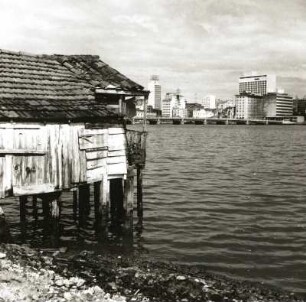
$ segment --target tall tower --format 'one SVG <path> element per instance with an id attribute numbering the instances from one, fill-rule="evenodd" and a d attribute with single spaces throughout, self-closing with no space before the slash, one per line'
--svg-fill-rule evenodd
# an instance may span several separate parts
<path id="1" fill-rule="evenodd" d="M 271 93 L 276 92 L 276 76 L 274 75 L 256 75 L 254 72 L 248 75 L 242 76 L 239 79 L 239 94 L 246 93 L 248 93 L 260 95 L 266 95 L 267 93 Z"/>
<path id="2" fill-rule="evenodd" d="M 158 75 L 152 75 L 148 84 L 148 89 L 150 92 L 148 100 L 148 105 L 149 105 L 156 109 L 161 109 L 161 86 L 159 82 L 159 78 Z"/>

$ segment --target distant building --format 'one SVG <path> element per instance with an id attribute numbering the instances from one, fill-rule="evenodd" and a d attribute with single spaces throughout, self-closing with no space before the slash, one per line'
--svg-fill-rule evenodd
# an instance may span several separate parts
<path id="1" fill-rule="evenodd" d="M 161 86 L 159 82 L 159 77 L 156 75 L 152 75 L 148 84 L 148 89 L 150 92 L 148 100 L 148 105 L 150 105 L 154 108 L 157 109 L 161 109 Z"/>
<path id="2" fill-rule="evenodd" d="M 203 108 L 199 109 L 194 109 L 193 113 L 193 117 L 196 118 L 212 118 L 214 115 L 214 113 L 212 109 L 208 109 Z"/>
<path id="3" fill-rule="evenodd" d="M 298 116 L 302 116 L 306 117 L 306 98 L 304 97 L 303 99 L 299 99 L 297 98 L 293 100 L 293 115 Z"/>
<path id="4" fill-rule="evenodd" d="M 162 102 L 162 116 L 167 117 L 185 117 L 187 113 L 186 108 L 186 100 L 181 94 L 180 90 L 179 89 L 174 93 L 167 93 L 164 100 Z"/>
<path id="5" fill-rule="evenodd" d="M 246 93 L 261 95 L 266 95 L 267 93 L 271 93 L 276 92 L 276 76 L 274 75 L 257 75 L 253 73 L 249 75 L 240 76 L 239 81 L 239 94 Z"/>
<path id="6" fill-rule="evenodd" d="M 201 103 L 204 107 L 204 108 L 211 109 L 216 109 L 216 96 L 214 95 L 209 95 L 207 96 L 203 99 Z"/>
<path id="7" fill-rule="evenodd" d="M 263 102 L 263 97 L 260 95 L 251 94 L 247 93 L 242 93 L 240 94 L 235 96 L 236 118 L 241 119 L 261 119 L 265 117 Z"/>
<path id="8" fill-rule="evenodd" d="M 292 96 L 288 95 L 287 93 L 279 92 L 277 93 L 269 93 L 265 96 L 263 97 L 264 103 L 264 112 L 266 117 L 281 117 L 292 116 L 293 114 L 293 100 Z"/>
<path id="9" fill-rule="evenodd" d="M 199 103 L 186 103 L 187 117 L 191 117 L 192 119 L 193 115 L 194 110 L 197 110 L 204 109 L 204 106 Z"/>

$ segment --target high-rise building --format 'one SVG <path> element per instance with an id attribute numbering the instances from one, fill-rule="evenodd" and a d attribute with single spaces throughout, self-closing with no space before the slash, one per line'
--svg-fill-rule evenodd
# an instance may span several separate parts
<path id="1" fill-rule="evenodd" d="M 236 118 L 241 119 L 262 119 L 264 116 L 263 96 L 252 94 L 246 93 L 242 93 L 240 94 L 235 96 L 236 116 Z"/>
<path id="2" fill-rule="evenodd" d="M 273 93 L 269 93 L 265 96 L 263 97 L 264 103 L 264 108 L 265 116 L 268 117 L 281 117 L 292 116 L 293 114 L 293 100 L 292 96 L 291 96 L 286 93 L 282 92 Z"/>
<path id="3" fill-rule="evenodd" d="M 262 95 L 266 95 L 267 93 L 271 93 L 276 92 L 276 76 L 274 75 L 257 75 L 254 73 L 250 73 L 252 74 L 241 76 L 239 79 L 239 94 L 244 93 L 248 93 Z"/>
<path id="4" fill-rule="evenodd" d="M 149 105 L 156 109 L 161 109 L 161 86 L 159 82 L 159 77 L 156 75 L 152 75 L 148 84 L 148 89 L 150 92 L 148 100 L 148 105 Z"/>

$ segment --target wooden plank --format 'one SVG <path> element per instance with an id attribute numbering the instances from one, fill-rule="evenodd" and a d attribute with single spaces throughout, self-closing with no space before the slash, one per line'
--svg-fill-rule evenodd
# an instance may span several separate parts
<path id="1" fill-rule="evenodd" d="M 18 129 L 16 130 L 23 129 L 42 129 L 40 128 L 44 126 L 43 125 L 37 124 L 30 124 L 16 123 L 18 124 L 10 123 L 0 123 L 0 129 Z"/>
<path id="2" fill-rule="evenodd" d="M 106 150 L 91 151 L 87 150 L 86 153 L 86 159 L 88 160 L 99 159 L 106 158 L 108 155 L 108 151 Z"/>
<path id="3" fill-rule="evenodd" d="M 124 180 L 128 179 L 127 178 L 127 174 L 114 174 L 112 175 L 108 175 L 108 180 L 119 178 L 123 179 Z"/>
<path id="4" fill-rule="evenodd" d="M 110 151 L 121 150 L 125 150 L 126 148 L 126 142 L 125 135 L 123 134 L 115 134 L 113 135 L 109 135 L 108 142 L 108 147 Z"/>
<path id="5" fill-rule="evenodd" d="M 7 149 L 1 149 L 0 152 L 0 156 L 7 155 L 45 155 L 46 153 L 46 151 L 37 150 L 33 149 L 32 150 L 26 149 L 17 149 L 13 150 Z"/>
<path id="6" fill-rule="evenodd" d="M 45 184 L 41 185 L 30 185 L 26 187 L 22 186 L 14 186 L 13 188 L 13 192 L 14 196 L 30 195 L 37 194 L 49 193 L 53 192 L 58 191 L 53 184 Z"/>
<path id="7" fill-rule="evenodd" d="M 126 163 L 127 161 L 126 156 L 117 156 L 113 157 L 108 157 L 107 160 L 107 164 L 113 164 Z"/>
<path id="8" fill-rule="evenodd" d="M 62 168 L 61 172 L 62 178 L 62 187 L 66 189 L 70 188 L 71 182 L 71 173 L 72 167 L 71 160 L 72 162 L 71 155 L 71 147 L 70 147 L 73 143 L 71 140 L 70 131 L 70 125 L 60 125 L 60 137 L 59 144 L 60 142 L 59 148 L 62 152 L 62 157 L 61 155 L 62 163 Z M 76 144 L 77 144 L 77 142 L 73 142 Z"/>
<path id="9" fill-rule="evenodd" d="M 108 132 L 110 135 L 115 134 L 124 134 L 125 132 L 126 131 L 122 128 L 110 128 L 109 127 Z"/>
<path id="10" fill-rule="evenodd" d="M 72 183 L 81 183 L 83 178 L 86 178 L 86 175 L 82 177 L 81 173 L 85 174 L 85 171 L 81 170 L 81 167 L 83 167 L 82 162 L 85 160 L 82 160 L 82 155 L 84 152 L 79 150 L 78 140 L 79 134 L 78 134 L 81 128 L 81 126 L 77 125 L 72 125 L 70 129 L 71 133 L 71 139 L 72 143 L 71 148 L 72 165 L 71 180 Z"/>
<path id="11" fill-rule="evenodd" d="M 5 158 L 1 157 L 3 158 L 0 157 L 0 198 L 4 198 L 5 196 L 4 179 L 4 172 L 5 162 Z"/>
<path id="12" fill-rule="evenodd" d="M 79 137 L 79 146 L 80 150 L 84 150 L 98 148 L 107 148 L 108 137 L 107 133 L 102 134 L 88 135 Z"/>
<path id="13" fill-rule="evenodd" d="M 82 129 L 82 131 L 80 133 L 80 137 L 87 136 L 97 135 L 101 135 L 108 134 L 108 129 Z"/>
<path id="14" fill-rule="evenodd" d="M 103 178 L 106 173 L 106 168 L 105 166 L 103 167 L 99 167 L 95 169 L 87 170 L 86 174 L 87 180 L 86 178 L 87 183 L 94 183 L 92 182 L 102 181 Z"/>
<path id="15" fill-rule="evenodd" d="M 107 155 L 108 157 L 119 156 L 126 156 L 126 150 L 124 149 L 120 150 L 116 150 L 112 151 L 108 150 L 108 155 Z"/>
<path id="16" fill-rule="evenodd" d="M 110 175 L 126 174 L 127 172 L 127 167 L 126 163 L 119 163 L 117 164 L 111 164 L 107 165 L 107 174 Z"/>
<path id="17" fill-rule="evenodd" d="M 106 158 L 101 158 L 103 159 L 99 159 L 89 160 L 87 162 L 87 170 L 94 169 L 100 167 L 106 167 L 107 161 L 106 163 Z"/>

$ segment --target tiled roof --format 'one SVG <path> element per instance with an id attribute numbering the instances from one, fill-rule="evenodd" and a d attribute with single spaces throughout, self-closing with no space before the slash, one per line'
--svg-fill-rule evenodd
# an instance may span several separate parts
<path id="1" fill-rule="evenodd" d="M 131 80 L 99 59 L 99 56 L 85 55 L 72 55 L 68 56 L 62 55 L 54 55 L 53 57 L 55 58 L 71 71 L 79 77 L 77 78 L 83 79 L 87 81 L 96 87 L 106 88 L 110 85 L 123 90 L 134 91 L 142 91 L 143 87 L 136 83 Z"/>
<path id="2" fill-rule="evenodd" d="M 106 88 L 109 84 L 124 90 L 135 91 L 141 91 L 143 88 L 104 63 L 96 56 L 72 56 L 50 55 L 34 55 L 0 50 L 0 120 L 37 119 L 37 120 L 62 119 L 76 119 L 97 117 L 103 117 L 114 114 L 107 111 L 105 104 L 95 101 L 95 87 Z"/>

